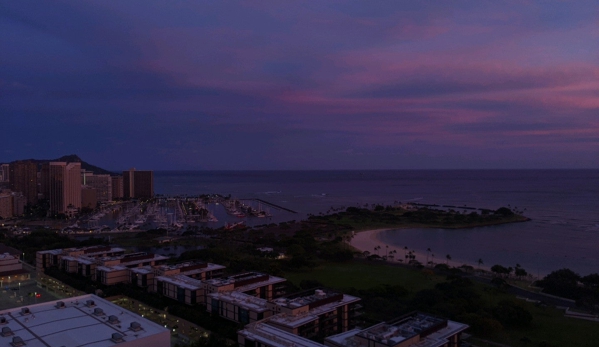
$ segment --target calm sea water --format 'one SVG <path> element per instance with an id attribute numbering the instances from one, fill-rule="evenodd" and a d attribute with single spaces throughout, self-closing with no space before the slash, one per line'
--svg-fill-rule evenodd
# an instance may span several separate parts
<path id="1" fill-rule="evenodd" d="M 473 263 L 481 257 L 486 265 L 501 264 L 513 267 L 517 262 L 530 272 L 542 275 L 556 269 L 567 267 L 584 274 L 599 272 L 599 170 L 471 170 L 391 171 L 187 171 L 183 172 L 169 171 L 155 173 L 155 189 L 157 193 L 171 195 L 186 194 L 191 195 L 215 193 L 232 195 L 237 198 L 259 198 L 298 212 L 294 214 L 272 211 L 274 222 L 292 219 L 302 219 L 308 214 L 326 213 L 328 209 L 368 204 L 389 204 L 396 201 L 480 207 L 493 209 L 509 205 L 525 211 L 525 215 L 533 219 L 529 222 L 461 230 L 419 229 L 388 231 L 380 236 L 386 242 L 422 251 L 431 248 L 436 255 L 444 258 L 447 253 L 455 260 Z"/>

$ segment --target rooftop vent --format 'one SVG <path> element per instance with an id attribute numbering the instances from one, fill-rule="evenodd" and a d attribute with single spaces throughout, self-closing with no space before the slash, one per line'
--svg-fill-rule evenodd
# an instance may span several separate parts
<path id="1" fill-rule="evenodd" d="M 8 323 L 8 322 L 5 317 L 0 317 L 0 325 L 3 325 Z"/>
<path id="2" fill-rule="evenodd" d="M 1 336 L 5 337 L 9 336 L 14 335 L 10 327 L 3 327 L 0 334 Z"/>
<path id="3" fill-rule="evenodd" d="M 94 308 L 94 310 L 93 314 L 97 316 L 103 316 L 104 314 L 104 313 L 103 309 L 99 308 Z"/>
<path id="4" fill-rule="evenodd" d="M 14 336 L 11 343 L 10 344 L 14 347 L 26 346 L 25 345 L 25 343 L 22 338 L 18 336 Z"/>
<path id="5" fill-rule="evenodd" d="M 96 306 L 96 305 L 94 301 L 95 300 L 87 300 L 85 305 L 88 307 L 92 307 Z"/>
<path id="6" fill-rule="evenodd" d="M 21 309 L 21 315 L 26 315 L 30 314 L 30 310 L 26 307 L 25 307 Z"/>
<path id="7" fill-rule="evenodd" d="M 124 342 L 124 336 L 122 334 L 118 333 L 113 333 L 111 337 L 111 341 L 112 341 L 116 343 Z"/>
<path id="8" fill-rule="evenodd" d="M 55 306 L 58 309 L 62 309 L 66 307 L 64 302 L 62 301 L 58 301 Z"/>
<path id="9" fill-rule="evenodd" d="M 133 331 L 141 331 L 142 329 L 141 325 L 137 322 L 131 322 L 129 329 Z"/>
<path id="10" fill-rule="evenodd" d="M 110 315 L 108 318 L 108 323 L 112 324 L 116 324 L 119 323 L 118 317 L 114 315 Z"/>

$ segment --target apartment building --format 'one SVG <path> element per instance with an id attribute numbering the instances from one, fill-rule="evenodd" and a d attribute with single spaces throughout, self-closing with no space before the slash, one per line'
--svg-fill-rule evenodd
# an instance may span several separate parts
<path id="1" fill-rule="evenodd" d="M 36 252 L 36 267 L 37 271 L 43 271 L 50 266 L 63 267 L 61 261 L 63 257 L 70 257 L 77 258 L 84 257 L 92 259 L 106 257 L 116 257 L 124 254 L 125 250 L 122 248 L 106 246 L 92 246 L 88 247 L 46 250 Z M 70 269 L 72 265 L 68 264 L 66 268 Z"/>
<path id="2" fill-rule="evenodd" d="M 191 278 L 202 280 L 206 280 L 223 277 L 222 276 L 224 272 L 225 266 L 216 264 L 199 261 L 189 261 L 171 265 L 161 265 L 155 267 L 156 274 L 160 276 L 185 275 Z"/>
<path id="3" fill-rule="evenodd" d="M 208 312 L 213 312 L 226 319 L 244 324 L 252 323 L 272 316 L 273 312 L 268 305 L 268 300 L 239 292 L 229 292 L 211 293 L 206 296 L 206 308 Z"/>
<path id="4" fill-rule="evenodd" d="M 20 192 L 25 196 L 27 204 L 36 205 L 38 200 L 37 164 L 30 160 L 25 160 L 23 161 L 16 161 L 9 164 L 9 183 L 10 189 L 14 192 Z"/>
<path id="5" fill-rule="evenodd" d="M 335 291 L 323 289 L 317 289 L 302 292 L 269 301 L 268 306 L 275 315 L 268 319 L 266 323 L 293 334 L 308 338 L 327 336 L 347 331 L 355 327 L 355 319 L 360 313 L 360 298 L 348 295 Z"/>
<path id="6" fill-rule="evenodd" d="M 204 290 L 202 281 L 183 275 L 172 275 L 170 276 L 157 276 L 155 279 L 156 292 L 162 295 L 186 304 L 191 305 L 204 302 Z"/>
<path id="7" fill-rule="evenodd" d="M 324 347 L 323 344 L 293 334 L 276 328 L 267 324 L 260 322 L 248 324 L 243 330 L 238 331 L 238 347 L 281 347 L 285 346 L 302 347 Z"/>
<path id="8" fill-rule="evenodd" d="M 439 347 L 459 347 L 462 333 L 470 326 L 464 324 L 418 312 L 414 312 L 398 318 L 392 321 L 378 324 L 364 330 L 356 329 L 340 334 L 325 338 L 325 346 L 330 347 L 407 347 L 416 346 Z"/>
<path id="9" fill-rule="evenodd" d="M 154 197 L 154 178 L 153 171 L 138 171 L 134 168 L 127 171 L 123 171 L 123 188 L 124 198 L 131 198 L 148 199 Z"/>
<path id="10" fill-rule="evenodd" d="M 279 297 L 285 294 L 285 286 L 286 279 L 257 272 L 248 272 L 228 277 L 206 280 L 204 283 L 205 294 L 235 291 L 268 300 Z"/>

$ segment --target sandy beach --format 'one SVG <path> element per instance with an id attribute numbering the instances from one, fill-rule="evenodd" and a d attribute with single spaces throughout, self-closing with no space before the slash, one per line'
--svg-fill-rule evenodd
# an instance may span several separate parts
<path id="1" fill-rule="evenodd" d="M 405 262 L 405 254 L 413 249 L 404 250 L 406 249 L 385 243 L 380 240 L 378 236 L 381 232 L 394 229 L 376 229 L 374 230 L 369 230 L 356 233 L 350 242 L 350 245 L 363 252 L 367 250 L 371 254 L 377 254 L 380 256 L 384 256 L 390 252 L 397 251 L 395 258 L 392 262 L 397 262 L 401 260 Z M 425 265 L 427 260 L 427 252 L 419 250 L 412 253 L 416 256 L 416 260 Z M 435 254 L 434 258 L 430 255 L 428 256 L 428 260 L 435 262 L 433 264 L 446 263 L 445 255 Z M 478 264 L 450 260 L 447 265 L 454 267 L 458 267 L 466 264 L 472 266 L 476 269 L 479 267 Z M 487 270 L 489 269 L 484 265 L 480 268 Z M 381 247 L 378 251 L 374 251 L 377 246 Z"/>

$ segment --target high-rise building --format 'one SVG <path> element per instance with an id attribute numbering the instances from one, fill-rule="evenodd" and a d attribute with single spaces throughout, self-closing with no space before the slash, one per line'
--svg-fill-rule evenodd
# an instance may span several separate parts
<path id="1" fill-rule="evenodd" d="M 50 195 L 50 176 L 49 172 L 50 168 L 50 164 L 48 163 L 43 163 L 41 167 L 40 173 L 39 186 L 39 192 L 41 196 L 42 199 L 49 199 Z"/>
<path id="2" fill-rule="evenodd" d="M 112 200 L 121 199 L 124 197 L 123 176 L 113 176 L 111 177 L 112 181 Z"/>
<path id="3" fill-rule="evenodd" d="M 9 164 L 9 175 L 10 189 L 14 192 L 20 192 L 25 196 L 27 203 L 33 205 L 37 204 L 37 164 L 34 162 L 29 160 L 27 161 L 17 161 Z"/>
<path id="4" fill-rule="evenodd" d="M 8 182 L 9 180 L 9 174 L 10 170 L 9 168 L 9 164 L 3 164 L 1 165 L 0 166 L 0 182 Z"/>
<path id="5" fill-rule="evenodd" d="M 82 170 L 82 185 L 90 187 L 96 190 L 96 197 L 98 202 L 108 202 L 112 200 L 112 180 L 110 175 L 96 175 L 91 172 Z"/>
<path id="6" fill-rule="evenodd" d="M 123 173 L 124 198 L 151 198 L 154 196 L 154 192 L 153 171 L 137 171 L 133 168 Z"/>
<path id="7" fill-rule="evenodd" d="M 70 210 L 81 208 L 81 163 L 51 162 L 49 165 L 49 190 L 50 212 L 54 214 L 66 213 Z"/>
<path id="8" fill-rule="evenodd" d="M 99 201 L 97 197 L 97 190 L 92 187 L 88 186 L 82 186 L 81 191 L 82 195 L 81 200 L 82 207 L 87 208 L 93 209 L 96 208 L 98 201 Z"/>
<path id="9" fill-rule="evenodd" d="M 13 197 L 10 191 L 0 191 L 0 218 L 4 219 L 11 218 L 13 215 Z"/>

